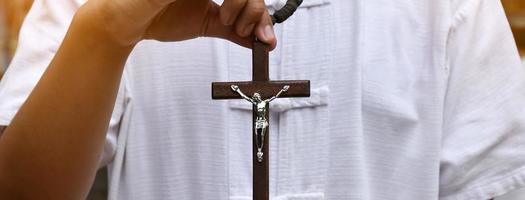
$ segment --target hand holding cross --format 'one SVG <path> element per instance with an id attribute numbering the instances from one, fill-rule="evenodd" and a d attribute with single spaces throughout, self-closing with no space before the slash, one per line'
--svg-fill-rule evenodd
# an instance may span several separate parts
<path id="1" fill-rule="evenodd" d="M 310 82 L 306 80 L 294 81 L 269 81 L 268 58 L 268 46 L 256 40 L 253 44 L 253 70 L 251 82 L 240 82 L 212 83 L 212 99 L 236 99 L 240 97 L 250 101 L 253 105 L 253 120 L 254 124 L 253 137 L 253 200 L 269 200 L 269 169 L 268 148 L 262 149 L 264 145 L 268 146 L 268 140 L 264 139 L 268 137 L 268 122 L 269 116 L 268 112 L 270 102 L 279 97 L 310 97 Z M 277 11 L 271 16 L 273 23 L 281 23 L 291 16 L 301 4 L 303 0 L 288 0 L 285 6 L 281 9 Z M 243 90 L 254 94 L 254 98 L 250 98 L 242 92 L 239 86 L 243 87 Z M 259 99 L 268 98 L 260 103 L 256 103 L 256 95 Z M 275 96 L 271 96 L 278 88 L 282 88 Z"/>

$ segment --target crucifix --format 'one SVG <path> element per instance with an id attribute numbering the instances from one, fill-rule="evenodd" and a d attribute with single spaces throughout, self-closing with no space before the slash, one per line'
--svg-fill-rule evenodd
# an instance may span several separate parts
<path id="1" fill-rule="evenodd" d="M 240 82 L 216 82 L 212 83 L 212 99 L 244 99 L 253 104 L 253 126 L 252 130 L 253 156 L 253 200 L 269 200 L 269 157 L 268 152 L 269 144 L 268 140 L 269 128 L 269 103 L 273 100 L 280 97 L 310 97 L 310 82 L 306 80 L 276 81 L 270 81 L 269 76 L 268 46 L 256 40 L 253 44 L 253 58 L 252 81 Z"/>
<path id="2" fill-rule="evenodd" d="M 269 103 L 275 99 L 281 97 L 310 97 L 310 81 L 306 80 L 276 81 L 270 81 L 269 76 L 269 46 L 254 39 L 252 50 L 252 81 L 240 82 L 216 82 L 212 83 L 212 99 L 243 99 L 249 102 L 253 105 L 252 151 L 253 173 L 253 200 L 269 200 L 269 140 Z M 302 3 L 302 0 L 288 0 L 285 6 L 271 15 L 273 23 L 281 23 L 290 17 Z"/>

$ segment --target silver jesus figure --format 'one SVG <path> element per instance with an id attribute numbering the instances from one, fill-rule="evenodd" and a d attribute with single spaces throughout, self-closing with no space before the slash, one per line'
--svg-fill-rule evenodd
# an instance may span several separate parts
<path id="1" fill-rule="evenodd" d="M 247 95 L 243 93 L 237 85 L 231 85 L 231 89 L 239 94 L 241 97 L 250 102 L 256 107 L 256 117 L 255 124 L 254 128 L 257 148 L 258 149 L 257 156 L 258 162 L 263 162 L 263 151 L 264 139 L 266 131 L 269 125 L 268 121 L 265 116 L 267 111 L 266 107 L 268 103 L 274 100 L 279 97 L 282 93 L 286 92 L 291 87 L 288 85 L 284 86 L 276 95 L 266 100 L 262 100 L 260 93 L 254 93 L 252 98 L 248 97 Z"/>

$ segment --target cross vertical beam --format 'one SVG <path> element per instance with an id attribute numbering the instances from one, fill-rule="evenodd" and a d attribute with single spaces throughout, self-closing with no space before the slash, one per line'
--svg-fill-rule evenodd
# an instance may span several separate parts
<path id="1" fill-rule="evenodd" d="M 258 162 L 257 158 L 257 154 L 258 148 L 256 144 L 256 137 L 255 139 L 256 131 L 253 127 L 252 129 L 252 143 L 253 181 L 253 187 L 252 192 L 253 200 L 269 200 L 269 128 L 266 129 L 266 133 L 264 135 L 263 161 L 264 162 Z M 267 46 L 262 43 L 258 42 L 253 42 L 252 65 L 252 81 L 269 81 L 269 54 Z M 270 122 L 269 113 L 269 103 L 266 106 L 267 113 L 266 111 L 265 118 Z M 253 113 L 253 120 L 252 124 L 255 124 L 257 115 L 255 111 Z M 254 111 L 257 109 L 254 105 L 252 109 Z"/>
<path id="2" fill-rule="evenodd" d="M 258 149 L 256 143 L 256 139 L 255 137 L 256 133 L 254 128 L 252 128 L 252 158 L 253 168 L 252 166 L 253 172 L 253 200 L 269 200 L 269 128 L 266 129 L 264 139 L 263 157 L 263 161 L 259 162 L 256 157 Z M 253 111 L 253 124 L 255 124 L 257 115 Z M 269 116 L 269 112 L 266 112 L 265 117 L 270 120 Z M 269 110 L 269 103 L 266 107 L 266 110 Z M 254 105 L 253 110 L 257 109 Z"/>
<path id="3" fill-rule="evenodd" d="M 255 81 L 269 81 L 269 51 L 267 45 L 264 44 L 259 42 L 255 42 L 253 43 L 252 64 L 252 80 Z"/>
<path id="4" fill-rule="evenodd" d="M 289 90 L 281 95 L 281 97 L 310 97 L 310 81 L 306 80 L 280 81 L 270 81 L 269 76 L 269 46 L 258 41 L 253 42 L 253 52 L 252 57 L 253 61 L 252 76 L 252 81 L 240 82 L 216 82 L 212 83 L 212 99 L 241 99 L 240 95 L 231 89 L 231 85 L 236 85 L 248 95 L 259 93 L 263 99 L 270 98 L 288 84 Z M 255 125 L 257 114 L 255 105 L 253 109 L 252 146 L 253 178 L 253 200 L 269 200 L 269 128 L 266 129 L 264 136 L 263 161 L 259 162 L 257 159 L 257 151 Z M 269 122 L 269 112 L 265 112 L 266 118 Z M 269 104 L 266 104 L 266 110 L 269 111 Z"/>

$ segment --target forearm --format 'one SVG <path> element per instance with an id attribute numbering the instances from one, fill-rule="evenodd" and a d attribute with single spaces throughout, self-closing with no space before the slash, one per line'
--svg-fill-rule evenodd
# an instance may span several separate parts
<path id="1" fill-rule="evenodd" d="M 252 102 L 253 100 L 249 97 L 243 93 L 240 93 L 241 97 L 248 101 Z"/>
<path id="2" fill-rule="evenodd" d="M 235 91 L 243 98 L 249 101 L 251 101 L 251 98 L 249 97 L 240 90 Z"/>
<path id="3" fill-rule="evenodd" d="M 39 82 L 0 139 L 0 196 L 7 199 L 82 199 L 89 189 L 96 170 L 105 139 L 105 135 L 115 101 L 124 64 L 132 47 L 119 47 L 104 35 L 103 29 L 98 29 L 92 18 L 87 16 L 82 9 L 77 14 L 61 46 Z"/>
<path id="4" fill-rule="evenodd" d="M 268 98 L 268 102 L 270 102 L 276 99 L 281 95 L 283 91 L 279 91 L 281 92 L 277 92 L 279 93 L 269 99 Z"/>

